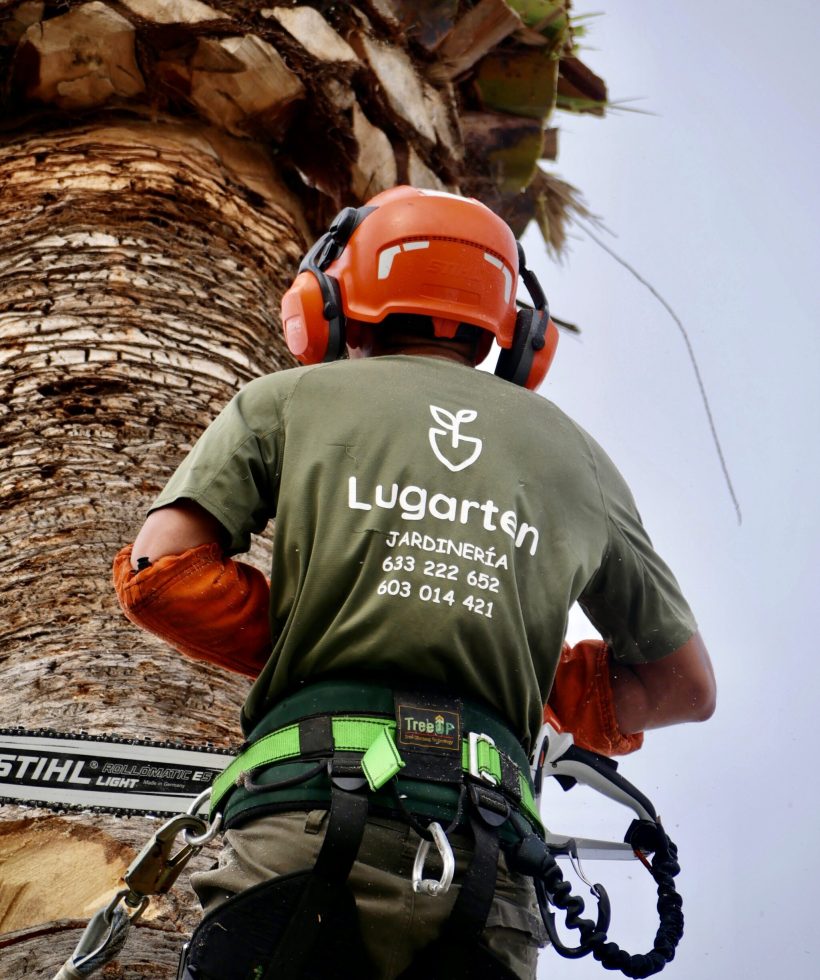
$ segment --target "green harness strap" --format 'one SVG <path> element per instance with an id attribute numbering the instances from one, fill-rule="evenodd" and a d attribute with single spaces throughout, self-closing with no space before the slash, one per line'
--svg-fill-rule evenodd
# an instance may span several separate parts
<path id="1" fill-rule="evenodd" d="M 405 764 L 395 744 L 395 720 L 354 715 L 331 717 L 333 750 L 363 753 L 361 764 L 371 790 L 375 792 L 397 774 Z M 297 758 L 301 755 L 299 724 L 293 723 L 262 737 L 243 752 L 213 782 L 210 805 L 212 817 L 225 796 L 236 786 L 241 786 L 245 775 L 265 766 Z M 498 786 L 502 784 L 502 755 L 490 739 L 475 736 L 462 740 L 462 771 L 485 778 L 490 776 Z M 540 819 L 528 776 L 516 766 L 522 808 L 535 827 L 541 827 Z"/>

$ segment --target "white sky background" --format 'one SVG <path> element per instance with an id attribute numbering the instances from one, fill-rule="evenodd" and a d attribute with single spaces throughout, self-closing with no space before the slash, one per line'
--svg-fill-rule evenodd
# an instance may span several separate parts
<path id="1" fill-rule="evenodd" d="M 818 334 L 818 86 L 816 48 L 820 33 L 820 5 L 807 0 L 695 0 L 674 4 L 651 0 L 575 1 L 576 12 L 606 11 L 592 23 L 581 57 L 608 82 L 611 100 L 639 98 L 633 105 L 656 115 L 613 111 L 605 120 L 560 115 L 561 145 L 555 172 L 571 180 L 616 237 L 604 238 L 665 297 L 689 329 L 744 516 L 740 528 L 723 478 L 685 346 L 673 321 L 646 288 L 580 232 L 563 267 L 549 263 L 533 229 L 525 238 L 529 259 L 545 286 L 554 313 L 583 327 L 580 340 L 564 334 L 544 393 L 571 414 L 604 446 L 629 481 L 650 534 L 683 586 L 714 659 L 719 687 L 718 712 L 710 722 L 653 732 L 640 753 L 621 762 L 621 771 L 653 799 L 680 851 L 686 930 L 677 958 L 663 976 L 699 980 L 818 977 L 820 948 L 814 916 L 820 828 L 816 722 L 820 675 L 814 619 L 818 603 L 820 362 Z M 639 865 L 596 864 L 586 868 L 590 878 L 611 885 L 614 910 L 611 938 L 640 953 L 650 947 L 656 925 L 653 883 Z M 615 836 L 626 830 L 629 812 L 573 792 L 557 795 L 544 820 L 554 829 Z M 566 961 L 547 949 L 540 958 L 539 978 L 600 979 L 609 974 L 592 960 Z M 592 634 L 579 617 L 571 625 L 571 640 Z"/>

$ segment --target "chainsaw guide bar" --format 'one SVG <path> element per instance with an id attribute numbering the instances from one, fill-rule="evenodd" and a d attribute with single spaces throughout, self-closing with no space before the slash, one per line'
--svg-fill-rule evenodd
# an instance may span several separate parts
<path id="1" fill-rule="evenodd" d="M 121 816 L 140 814 L 174 814 L 186 809 L 233 759 L 233 752 L 209 745 L 194 747 L 179 744 L 111 736 L 59 733 L 49 729 L 30 730 L 15 728 L 0 730 L 0 803 L 15 803 L 57 810 L 90 810 Z"/>

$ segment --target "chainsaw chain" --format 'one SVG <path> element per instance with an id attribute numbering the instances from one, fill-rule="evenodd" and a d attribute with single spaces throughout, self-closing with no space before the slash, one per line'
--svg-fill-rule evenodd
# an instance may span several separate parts
<path id="1" fill-rule="evenodd" d="M 178 807 L 165 810 L 157 809 L 148 811 L 139 809 L 122 808 L 63 803 L 51 803 L 46 801 L 11 798 L 0 796 L 0 807 L 7 806 L 17 806 L 25 808 L 37 808 L 44 809 L 56 814 L 79 813 L 104 814 L 113 816 L 117 818 L 136 817 L 143 817 L 163 819 L 180 812 Z"/>
<path id="2" fill-rule="evenodd" d="M 19 726 L 11 728 L 0 727 L 0 736 L 29 737 L 36 737 L 83 741 L 169 749 L 213 754 L 235 755 L 244 747 L 240 745 L 225 748 L 210 742 L 193 745 L 167 740 L 159 741 L 129 737 L 116 734 L 97 735 L 82 731 L 78 733 L 67 733 L 48 728 L 30 729 Z"/>

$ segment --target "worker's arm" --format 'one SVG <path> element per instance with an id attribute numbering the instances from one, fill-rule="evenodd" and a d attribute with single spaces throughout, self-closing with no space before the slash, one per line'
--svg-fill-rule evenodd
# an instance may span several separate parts
<path id="1" fill-rule="evenodd" d="M 222 541 L 226 535 L 225 529 L 210 513 L 193 501 L 181 501 L 150 513 L 138 534 L 132 548 L 132 567 L 136 570 L 138 558 L 147 557 L 152 564 L 165 556 L 180 555 L 192 548 L 205 544 Z"/>
<path id="2" fill-rule="evenodd" d="M 713 713 L 715 704 L 715 682 L 710 659 L 700 635 L 696 632 L 685 644 L 663 659 L 643 664 L 627 665 L 615 661 L 607 644 L 601 640 L 584 641 L 562 651 L 548 703 L 548 707 L 563 729 L 572 733 L 578 745 L 606 755 L 628 754 L 642 746 L 644 730 L 685 722 L 706 720 Z"/>
<path id="3" fill-rule="evenodd" d="M 620 730 L 627 734 L 688 722 L 706 721 L 714 713 L 716 700 L 716 683 L 710 657 L 700 634 L 696 632 L 685 644 L 665 658 L 645 664 L 631 665 L 620 664 L 610 658 L 609 670 L 615 714 Z"/>
<path id="4" fill-rule="evenodd" d="M 150 513 L 133 546 L 124 547 L 114 560 L 114 585 L 124 613 L 132 622 L 157 635 L 186 656 L 215 663 L 230 670 L 256 677 L 267 660 L 272 647 L 269 624 L 269 586 L 263 574 L 252 566 L 224 557 L 221 542 L 226 536 L 223 526 L 194 501 L 182 501 Z M 138 559 L 147 558 L 151 563 L 137 572 Z"/>

